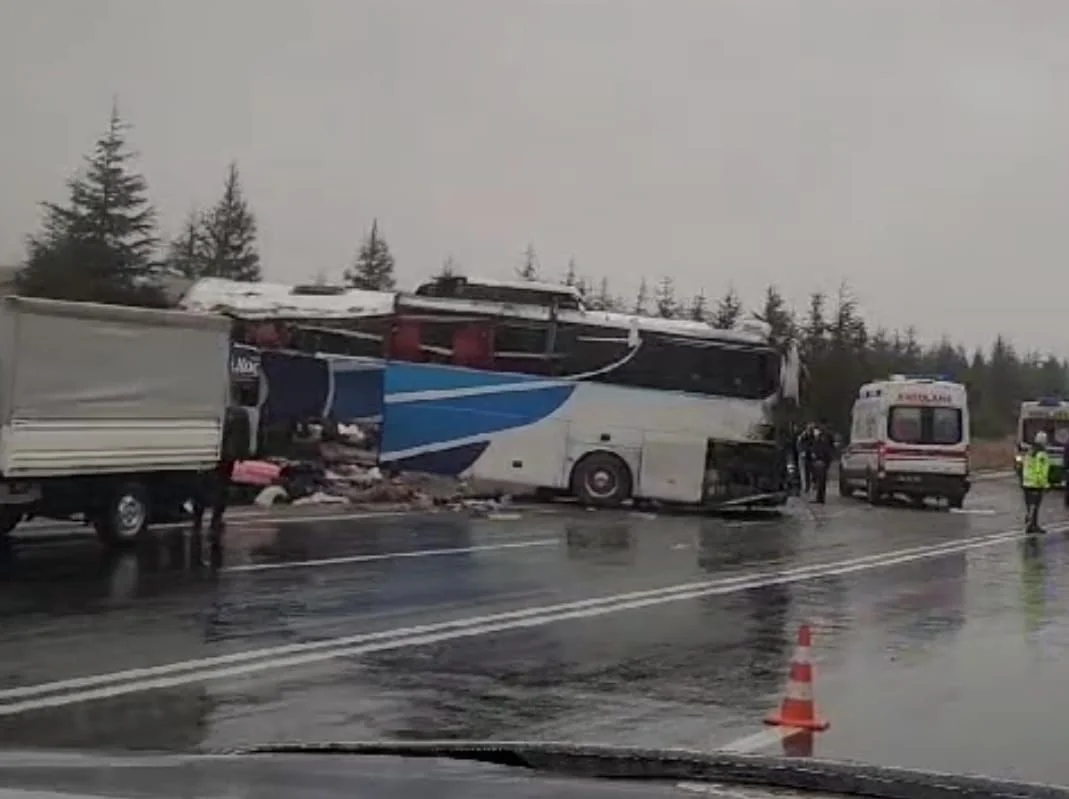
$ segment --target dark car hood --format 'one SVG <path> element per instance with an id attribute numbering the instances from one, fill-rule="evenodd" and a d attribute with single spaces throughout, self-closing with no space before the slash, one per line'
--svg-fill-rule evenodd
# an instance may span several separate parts
<path id="1" fill-rule="evenodd" d="M 340 757 L 322 754 L 305 755 L 289 754 L 120 757 L 116 756 L 51 756 L 38 753 L 9 753 L 0 758 L 0 799 L 76 799 L 105 797 L 151 799 L 215 799 L 295 797 L 302 799 L 461 799 L 619 799 L 623 797 L 689 797 L 701 795 L 670 783 L 658 786 L 533 773 L 508 766 L 441 759 L 411 759 L 394 756 L 364 756 Z"/>
<path id="2" fill-rule="evenodd" d="M 793 759 L 679 750 L 658 750 L 536 742 L 423 741 L 277 745 L 210 754 L 168 755 L 9 751 L 0 753 L 0 799 L 80 799 L 84 797 L 122 797 L 126 799 L 212 799 L 296 797 L 315 799 L 426 799 L 621 799 L 636 797 L 675 799 L 705 795 L 743 799 L 862 796 L 884 799 L 1038 798 L 1069 799 L 1067 788 L 809 759 Z"/>

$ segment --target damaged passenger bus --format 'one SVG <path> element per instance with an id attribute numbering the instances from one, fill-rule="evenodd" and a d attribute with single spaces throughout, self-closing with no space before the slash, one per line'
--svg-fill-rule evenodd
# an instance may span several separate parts
<path id="1" fill-rule="evenodd" d="M 697 321 L 657 319 L 587 309 L 576 289 L 553 284 L 455 278 L 432 280 L 411 293 L 396 294 L 388 321 L 377 302 L 375 312 L 325 319 L 306 306 L 313 298 L 303 297 L 300 317 L 291 306 L 280 314 L 298 327 L 303 349 L 362 356 L 377 352 L 386 358 L 380 461 L 386 466 L 509 483 L 532 489 L 572 494 L 588 505 L 617 506 L 630 499 L 715 507 L 777 506 L 785 503 L 789 490 L 782 436 L 774 424 L 779 401 L 797 396 L 797 359 L 793 352 L 785 358 L 768 340 L 767 327 L 757 321 L 726 332 Z M 246 283 L 243 302 L 249 310 L 251 288 Z"/>

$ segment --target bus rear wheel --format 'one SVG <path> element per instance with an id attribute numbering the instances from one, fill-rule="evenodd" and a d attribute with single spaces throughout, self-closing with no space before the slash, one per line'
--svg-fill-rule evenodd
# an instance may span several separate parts
<path id="1" fill-rule="evenodd" d="M 571 485 L 572 493 L 582 502 L 587 505 L 603 507 L 616 507 L 630 497 L 632 488 L 632 480 L 629 466 L 616 455 L 604 452 L 597 452 L 586 456 L 577 463 L 572 472 Z"/>

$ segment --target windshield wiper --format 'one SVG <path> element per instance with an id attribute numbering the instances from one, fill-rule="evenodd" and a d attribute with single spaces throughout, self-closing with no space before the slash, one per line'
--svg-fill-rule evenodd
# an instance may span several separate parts
<path id="1" fill-rule="evenodd" d="M 888 799 L 1069 799 L 1069 787 L 1020 782 L 977 776 L 920 771 L 857 763 L 672 749 L 654 749 L 550 742 L 427 740 L 317 743 L 282 743 L 256 746 L 228 752 L 232 754 L 309 754 L 380 755 L 467 760 L 589 778 L 663 780 L 732 784 Z"/>

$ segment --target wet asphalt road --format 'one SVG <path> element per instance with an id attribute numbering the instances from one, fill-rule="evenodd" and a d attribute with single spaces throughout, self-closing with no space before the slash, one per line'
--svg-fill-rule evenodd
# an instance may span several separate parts
<path id="1" fill-rule="evenodd" d="M 978 482 L 963 513 L 869 506 L 832 497 L 826 507 L 795 504 L 784 516 L 718 519 L 601 512 L 554 506 L 477 520 L 446 514 L 274 522 L 234 517 L 219 574 L 190 568 L 180 532 L 163 531 L 155 545 L 119 558 L 104 558 L 91 538 L 33 535 L 0 557 L 0 747 L 192 750 L 285 740 L 346 740 L 385 737 L 535 738 L 780 753 L 782 744 L 760 721 L 780 700 L 798 624 L 813 623 L 817 703 L 832 725 L 812 743 L 815 756 L 1069 783 L 1069 761 L 1062 752 L 1069 701 L 1069 537 L 1053 530 L 1069 518 L 1052 496 L 1045 511 L 1051 534 L 1031 545 L 1020 537 L 1018 493 L 1008 480 Z"/>

